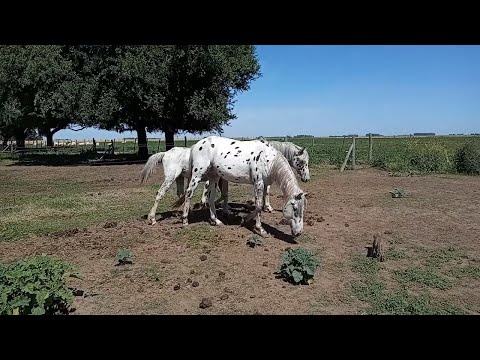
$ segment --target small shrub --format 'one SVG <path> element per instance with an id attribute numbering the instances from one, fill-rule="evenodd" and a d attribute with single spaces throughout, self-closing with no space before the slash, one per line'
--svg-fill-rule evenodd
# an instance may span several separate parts
<path id="1" fill-rule="evenodd" d="M 259 236 L 255 235 L 254 235 L 247 241 L 247 245 L 248 245 L 253 248 L 256 246 L 260 246 L 263 245 L 263 241 L 262 240 Z"/>
<path id="2" fill-rule="evenodd" d="M 319 262 L 313 253 L 305 249 L 299 248 L 295 249 L 289 249 L 282 254 L 282 261 L 280 267 L 280 275 L 286 279 L 286 280 L 295 284 L 307 284 L 311 282 Z"/>
<path id="3" fill-rule="evenodd" d="M 65 285 L 65 278 L 70 275 L 74 274 L 73 270 L 73 266 L 64 262 L 46 257 L 36 257 L 6 265 L 0 265 L 0 315 L 39 315 L 68 314 L 68 308 L 73 300 L 73 295 L 71 290 Z"/>
<path id="4" fill-rule="evenodd" d="M 396 188 L 392 191 L 390 191 L 392 198 L 400 198 L 405 197 L 406 194 L 404 190 L 402 189 Z"/>
<path id="5" fill-rule="evenodd" d="M 132 264 L 131 263 L 133 262 L 131 260 L 132 254 L 130 250 L 122 248 L 118 250 L 115 260 L 116 260 L 118 265 Z"/>
<path id="6" fill-rule="evenodd" d="M 437 140 L 428 139 L 427 141 L 418 139 L 410 140 L 408 145 L 410 165 L 411 169 L 417 170 L 424 173 L 430 173 L 434 172 L 439 173 L 443 173 L 451 171 L 452 167 L 446 147 Z"/>
<path id="7" fill-rule="evenodd" d="M 480 150 L 475 148 L 473 145 L 473 142 L 468 142 L 456 150 L 454 161 L 455 163 L 456 172 L 474 175 L 480 175 Z"/>

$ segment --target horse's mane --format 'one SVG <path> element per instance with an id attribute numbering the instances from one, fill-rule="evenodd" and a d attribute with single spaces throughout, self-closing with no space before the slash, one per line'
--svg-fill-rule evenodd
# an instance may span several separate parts
<path id="1" fill-rule="evenodd" d="M 267 142 L 270 144 L 284 156 L 290 164 L 293 161 L 294 157 L 302 148 L 302 147 L 295 144 L 291 142 L 269 141 Z"/>

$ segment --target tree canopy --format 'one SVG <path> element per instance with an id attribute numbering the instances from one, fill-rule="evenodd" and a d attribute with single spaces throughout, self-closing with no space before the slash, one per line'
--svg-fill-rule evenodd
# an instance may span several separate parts
<path id="1" fill-rule="evenodd" d="M 233 112 L 234 99 L 238 92 L 249 90 L 251 82 L 260 76 L 260 67 L 253 46 L 243 45 L 79 45 L 75 46 L 0 46 L 0 133 L 17 137 L 33 128 L 51 140 L 54 133 L 74 124 L 118 131 L 134 130 L 138 132 L 139 156 L 148 156 L 146 132 L 161 131 L 165 133 L 167 148 L 172 147 L 174 134 L 180 132 L 201 133 L 213 131 L 223 133 L 223 127 L 237 117 Z"/>

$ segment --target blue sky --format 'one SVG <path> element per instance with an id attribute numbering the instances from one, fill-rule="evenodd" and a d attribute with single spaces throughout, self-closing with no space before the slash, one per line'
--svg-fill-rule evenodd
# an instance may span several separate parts
<path id="1" fill-rule="evenodd" d="M 238 137 L 277 136 L 304 134 L 319 136 L 350 134 L 380 133 L 385 135 L 408 134 L 415 132 L 434 132 L 439 134 L 480 132 L 480 46 L 323 46 L 258 46 L 257 51 L 263 76 L 252 83 L 249 91 L 238 95 L 234 110 L 238 118 L 225 128 L 224 136 Z M 79 138 L 111 138 L 134 137 L 134 133 L 121 134 L 93 129 L 86 129 L 79 132 L 64 130 L 57 133 L 54 139 Z M 150 137 L 163 137 L 163 133 L 155 133 Z"/>

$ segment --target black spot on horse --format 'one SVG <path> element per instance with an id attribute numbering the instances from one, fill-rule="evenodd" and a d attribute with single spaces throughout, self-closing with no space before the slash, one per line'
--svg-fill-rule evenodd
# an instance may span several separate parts
<path id="1" fill-rule="evenodd" d="M 192 192 L 190 189 L 187 193 L 187 196 L 190 197 L 191 197 L 192 193 Z"/>
<path id="2" fill-rule="evenodd" d="M 235 142 L 234 140 L 231 144 L 231 145 L 235 144 Z"/>
<path id="3" fill-rule="evenodd" d="M 200 152 L 202 149 L 202 147 L 200 147 L 199 150 Z"/>
<path id="4" fill-rule="evenodd" d="M 255 171 L 258 171 L 258 167 L 257 168 L 256 166 Z"/>
<path id="5" fill-rule="evenodd" d="M 214 148 L 216 146 L 213 144 L 211 144 L 211 147 Z"/>
<path id="6" fill-rule="evenodd" d="M 262 152 L 261 150 L 260 153 L 257 155 L 256 160 L 258 162 L 260 155 Z"/>
<path id="7" fill-rule="evenodd" d="M 238 146 L 236 147 L 235 148 L 235 149 L 239 149 L 239 146 Z"/>
<path id="8" fill-rule="evenodd" d="M 267 160 L 267 164 L 269 161 L 270 160 Z"/>
<path id="9" fill-rule="evenodd" d="M 219 165 L 215 166 L 218 168 L 219 168 Z"/>
<path id="10" fill-rule="evenodd" d="M 251 155 L 255 154 L 253 153 L 255 152 L 251 152 Z"/>
<path id="11" fill-rule="evenodd" d="M 226 156 L 225 154 L 224 159 L 226 159 L 227 155 Z"/>
<path id="12" fill-rule="evenodd" d="M 194 172 L 197 172 L 198 170 L 198 168 L 196 168 L 195 167 Z"/>
<path id="13" fill-rule="evenodd" d="M 241 150 L 238 150 L 238 153 L 241 153 Z"/>
<path id="14" fill-rule="evenodd" d="M 227 151 L 227 155 L 230 154 L 230 150 L 228 153 Z"/>
<path id="15" fill-rule="evenodd" d="M 201 143 L 203 144 L 207 141 L 205 140 Z"/>
<path id="16" fill-rule="evenodd" d="M 232 167 L 228 167 L 229 171 L 231 168 Z"/>
<path id="17" fill-rule="evenodd" d="M 261 143 L 265 143 L 265 141 L 263 139 L 259 141 L 263 142 Z"/>
<path id="18" fill-rule="evenodd" d="M 248 161 L 246 162 L 250 161 L 250 158 L 245 160 Z"/>
<path id="19" fill-rule="evenodd" d="M 234 157 L 238 157 L 237 153 L 236 155 L 235 153 Z"/>

